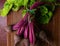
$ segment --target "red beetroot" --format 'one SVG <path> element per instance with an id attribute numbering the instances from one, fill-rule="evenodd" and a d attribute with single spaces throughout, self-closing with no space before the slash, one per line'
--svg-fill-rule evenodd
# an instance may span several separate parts
<path id="1" fill-rule="evenodd" d="M 28 27 L 29 29 L 28 24 L 25 28 L 24 34 L 24 38 L 28 38 Z"/>
<path id="2" fill-rule="evenodd" d="M 34 36 L 34 25 L 33 25 L 33 22 L 30 20 L 32 18 L 30 17 L 29 13 L 26 13 L 26 14 L 22 20 L 20 21 L 13 27 L 13 30 L 19 30 L 17 32 L 18 35 L 21 35 L 23 31 L 24 33 L 24 37 L 27 38 L 27 35 L 28 35 L 28 28 L 29 28 L 29 40 L 30 40 L 30 44 L 34 44 L 35 43 L 35 36 Z M 36 2 L 30 7 L 30 10 L 37 8 L 39 6 L 44 4 L 43 2 Z M 28 25 L 26 26 L 28 20 Z M 25 26 L 26 26 L 26 27 Z M 25 32 L 24 31 L 25 31 Z"/>
<path id="3" fill-rule="evenodd" d="M 32 32 L 31 23 L 29 23 L 29 40 L 31 45 L 33 42 L 33 36 Z"/>
<path id="4" fill-rule="evenodd" d="M 23 32 L 25 28 L 26 27 L 22 27 L 18 29 L 17 34 L 17 35 L 21 35 Z"/>
<path id="5" fill-rule="evenodd" d="M 34 30 L 32 21 L 30 24 L 29 22 L 29 38 L 30 44 L 34 45 L 35 41 Z"/>
<path id="6" fill-rule="evenodd" d="M 30 10 L 37 8 L 39 6 L 44 4 L 44 2 L 35 2 L 30 8 Z"/>
<path id="7" fill-rule="evenodd" d="M 27 12 L 26 14 L 23 19 L 22 17 L 22 21 L 21 19 L 17 24 L 13 26 L 13 30 L 16 30 L 20 28 L 28 19 L 27 20 L 28 14 Z"/>
<path id="8" fill-rule="evenodd" d="M 34 30 L 34 26 L 32 21 L 31 24 L 32 31 L 33 39 L 33 46 L 35 42 L 35 40 Z"/>
<path id="9" fill-rule="evenodd" d="M 19 35 L 21 35 L 23 31 L 24 33 L 25 29 L 26 24 L 27 26 L 28 21 L 26 19 L 26 22 L 22 24 L 23 25 L 19 27 L 17 33 Z"/>

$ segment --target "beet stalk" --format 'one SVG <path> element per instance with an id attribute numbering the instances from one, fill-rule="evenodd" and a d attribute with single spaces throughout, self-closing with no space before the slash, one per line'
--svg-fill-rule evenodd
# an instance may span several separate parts
<path id="1" fill-rule="evenodd" d="M 34 29 L 33 22 L 31 22 L 32 33 L 33 37 L 33 46 L 35 42 L 35 40 Z"/>
<path id="2" fill-rule="evenodd" d="M 33 42 L 33 36 L 32 32 L 31 23 L 29 23 L 29 40 L 31 45 Z"/>
<path id="3" fill-rule="evenodd" d="M 30 8 L 30 10 L 37 8 L 39 6 L 44 4 L 44 2 L 35 2 Z"/>
<path id="4" fill-rule="evenodd" d="M 29 36 L 30 44 L 34 46 L 35 42 L 35 38 L 34 33 L 33 23 L 31 22 L 29 25 Z"/>
<path id="5" fill-rule="evenodd" d="M 13 26 L 13 30 L 16 30 L 20 27 L 27 21 L 28 13 L 25 13 L 27 14 L 23 17 L 25 18 L 21 18 L 23 19 L 17 23 L 17 24 Z"/>
<path id="6" fill-rule="evenodd" d="M 21 35 L 23 32 L 25 28 L 23 27 L 22 26 L 19 30 L 18 28 L 17 35 Z"/>
<path id="7" fill-rule="evenodd" d="M 28 36 L 28 24 L 25 28 L 24 34 L 24 38 L 27 38 Z"/>
<path id="8" fill-rule="evenodd" d="M 25 29 L 25 25 L 26 26 L 28 22 L 26 21 L 27 22 L 23 23 L 23 25 L 18 28 L 17 35 L 21 35 L 23 31 L 24 33 Z"/>

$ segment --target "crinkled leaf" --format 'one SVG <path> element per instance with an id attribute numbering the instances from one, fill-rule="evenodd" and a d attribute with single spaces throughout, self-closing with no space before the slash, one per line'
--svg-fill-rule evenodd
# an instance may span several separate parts
<path id="1" fill-rule="evenodd" d="M 10 4 L 15 2 L 17 0 L 8 0 L 6 1 Z"/>
<path id="2" fill-rule="evenodd" d="M 22 13 L 23 18 L 24 17 L 27 11 L 28 10 L 23 10 Z"/>
<path id="3" fill-rule="evenodd" d="M 7 2 L 5 2 L 3 9 L 1 11 L 1 16 L 6 16 L 9 12 L 11 9 L 13 5 L 14 4 L 10 4 Z"/>
<path id="4" fill-rule="evenodd" d="M 23 0 L 16 0 L 14 3 L 12 10 L 14 11 L 18 11 L 21 5 L 22 7 L 23 3 Z"/>
<path id="5" fill-rule="evenodd" d="M 42 16 L 38 19 L 40 19 L 40 23 L 43 24 L 48 24 L 52 16 L 52 12 L 50 11 L 44 16 Z"/>
<path id="6" fill-rule="evenodd" d="M 48 11 L 47 7 L 43 6 L 41 6 L 40 9 L 41 15 L 43 16 L 48 13 Z"/>
<path id="7" fill-rule="evenodd" d="M 30 6 L 36 1 L 34 0 L 30 0 Z"/>
<path id="8" fill-rule="evenodd" d="M 22 4 L 26 7 L 28 5 L 28 1 L 30 0 L 24 0 L 24 4 Z"/>

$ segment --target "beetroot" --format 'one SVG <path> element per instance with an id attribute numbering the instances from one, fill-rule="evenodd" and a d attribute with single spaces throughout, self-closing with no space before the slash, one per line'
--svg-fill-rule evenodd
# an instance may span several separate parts
<path id="1" fill-rule="evenodd" d="M 34 30 L 34 26 L 32 21 L 31 24 L 32 31 L 33 39 L 33 45 L 35 43 L 35 39 Z"/>
<path id="2" fill-rule="evenodd" d="M 26 22 L 27 22 L 28 13 L 25 14 L 27 15 L 23 16 L 25 17 L 21 19 L 23 20 L 20 20 L 17 24 L 13 26 L 13 30 L 17 30 L 19 28 Z"/>
<path id="3" fill-rule="evenodd" d="M 33 36 L 32 32 L 31 23 L 29 23 L 29 40 L 31 45 L 33 42 Z"/>
<path id="4" fill-rule="evenodd" d="M 28 23 L 27 26 L 25 28 L 24 34 L 24 38 L 28 38 Z"/>
<path id="5" fill-rule="evenodd" d="M 25 28 L 24 29 L 24 25 L 23 27 L 19 28 L 17 32 L 17 35 L 21 35 L 23 32 Z"/>
<path id="6" fill-rule="evenodd" d="M 32 18 L 31 14 L 30 14 L 27 12 L 25 16 L 23 17 L 25 18 L 20 19 L 22 20 L 18 22 L 13 28 L 13 30 L 18 30 L 17 33 L 17 35 L 22 35 L 20 34 L 24 33 L 24 38 L 28 38 L 28 31 L 29 33 L 29 38 L 30 44 L 34 45 L 35 41 L 34 29 L 34 25 L 32 24 L 34 24 L 31 18 Z M 37 8 L 39 6 L 45 4 L 42 2 L 35 2 L 30 8 L 30 10 Z"/>
<path id="7" fill-rule="evenodd" d="M 37 8 L 39 6 L 44 4 L 44 2 L 35 2 L 30 8 L 30 10 Z"/>

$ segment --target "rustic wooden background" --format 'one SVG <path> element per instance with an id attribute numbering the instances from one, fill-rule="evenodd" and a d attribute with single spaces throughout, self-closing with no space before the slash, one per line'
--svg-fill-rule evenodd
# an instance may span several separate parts
<path id="1" fill-rule="evenodd" d="M 54 16 L 48 25 L 47 25 L 43 28 L 47 30 L 50 32 L 52 32 L 52 33 L 54 39 L 54 43 L 55 41 L 56 46 L 60 46 L 60 7 L 57 7 L 55 11 Z M 19 12 L 14 12 L 12 11 L 8 14 L 7 19 L 7 25 L 10 26 L 17 23 L 22 17 L 21 14 L 21 10 L 17 11 Z M 8 34 L 7 36 L 7 40 L 8 42 L 7 41 L 8 46 L 13 46 L 14 42 L 13 44 L 14 41 L 13 40 L 14 32 L 6 33 Z M 0 8 L 2 8 L 5 0 L 0 0 Z M 2 46 L 5 46 L 6 43 L 3 41 L 4 42 Z M 0 37 L 1 37 L 1 36 L 0 35 Z M 1 41 L 0 40 L 0 42 L 1 42 Z M 1 44 L 0 43 L 0 45 L 1 45 Z M 48 46 L 49 46 L 49 45 L 48 44 Z"/>
<path id="2" fill-rule="evenodd" d="M 49 33 L 50 31 L 54 39 L 54 41 L 56 45 L 56 46 L 60 46 L 60 7 L 57 7 L 55 11 L 54 16 L 48 25 L 45 26 L 44 29 L 49 31 Z M 18 13 L 16 12 L 15 14 L 12 10 L 11 14 L 10 12 L 8 18 L 7 16 L 8 25 L 16 24 L 21 18 L 21 14 L 19 13 L 22 11 L 18 11 Z M 12 16 L 13 16 L 13 17 L 12 18 Z M 20 17 L 19 18 L 19 16 L 20 16 Z M 17 20 L 17 18 L 18 18 L 18 19 Z M 49 45 L 48 44 L 48 46 L 49 46 Z"/>

